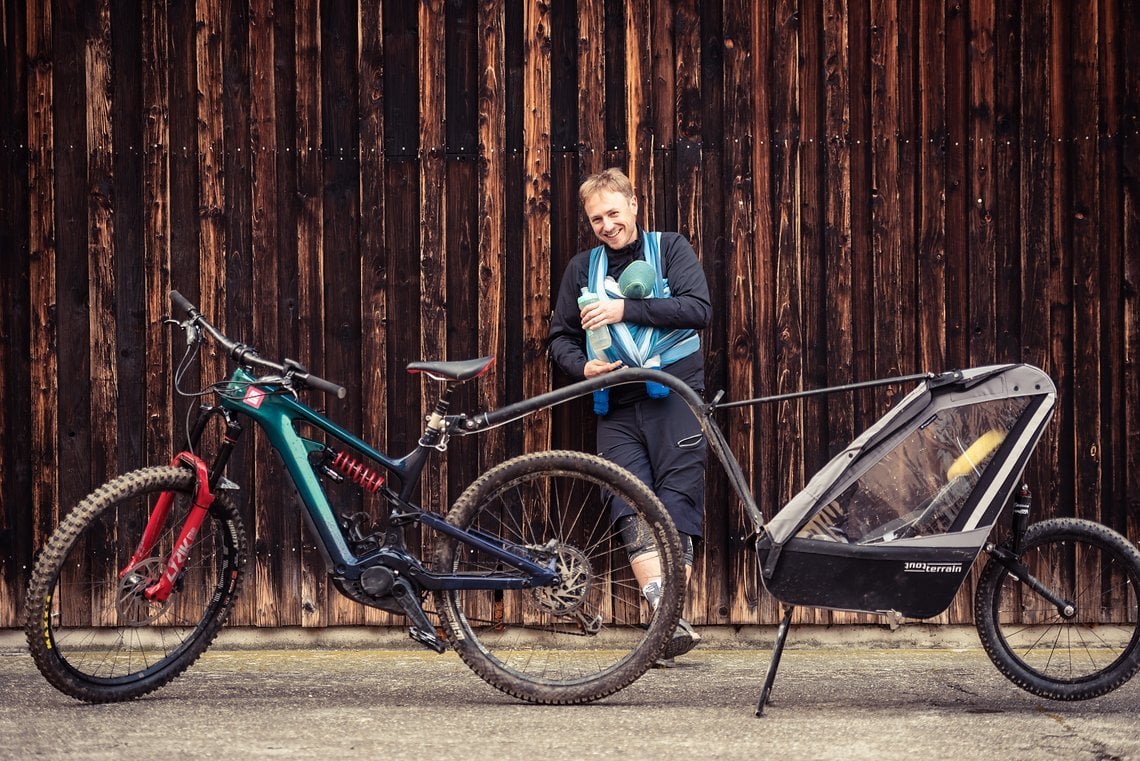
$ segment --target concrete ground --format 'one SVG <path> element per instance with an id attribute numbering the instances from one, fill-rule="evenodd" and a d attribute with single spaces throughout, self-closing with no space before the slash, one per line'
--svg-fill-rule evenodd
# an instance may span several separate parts
<path id="1" fill-rule="evenodd" d="M 521 703 L 484 684 L 451 652 L 436 656 L 400 636 L 353 630 L 334 634 L 225 632 L 219 643 L 181 678 L 150 696 L 126 704 L 85 705 L 58 693 L 39 675 L 16 630 L 0 630 L 0 759 L 154 759 L 159 758 L 424 759 L 451 757 L 472 761 L 480 759 L 758 759 L 1140 759 L 1140 677 L 1109 696 L 1082 703 L 1055 703 L 1024 693 L 1003 678 L 964 629 L 903 627 L 901 636 L 875 629 L 793 630 L 766 717 L 754 718 L 754 706 L 770 656 L 771 631 L 715 633 L 672 669 L 654 669 L 616 696 L 582 707 L 546 707 Z"/>

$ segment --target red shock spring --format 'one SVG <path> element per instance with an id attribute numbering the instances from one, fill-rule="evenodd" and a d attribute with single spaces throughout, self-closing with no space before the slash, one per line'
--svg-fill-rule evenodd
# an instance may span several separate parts
<path id="1" fill-rule="evenodd" d="M 343 452 L 337 452 L 330 464 L 351 479 L 355 483 L 367 491 L 373 493 L 377 492 L 384 483 L 384 477 L 376 470 L 367 466 L 360 461 Z"/>

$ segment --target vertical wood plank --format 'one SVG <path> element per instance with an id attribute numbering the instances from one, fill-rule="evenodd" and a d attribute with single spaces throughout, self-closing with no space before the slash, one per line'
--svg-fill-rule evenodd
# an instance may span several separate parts
<path id="1" fill-rule="evenodd" d="M 828 363 L 824 383 L 841 384 L 852 382 L 853 342 L 852 288 L 854 276 L 852 262 L 851 161 L 852 145 L 849 70 L 848 9 L 846 0 L 824 0 L 823 14 L 824 18 L 825 80 L 824 86 L 825 130 L 827 142 L 826 173 L 826 217 L 822 254 L 826 262 L 827 280 L 825 301 Z M 828 441 L 827 456 L 833 455 L 855 437 L 854 410 L 849 397 L 828 399 L 826 423 Z"/>
<path id="2" fill-rule="evenodd" d="M 1133 284 L 1124 297 L 1122 321 L 1124 352 L 1124 371 L 1123 384 L 1125 403 L 1123 422 L 1126 437 L 1124 458 L 1127 464 L 1124 475 L 1127 536 L 1135 540 L 1140 534 L 1140 450 L 1140 294 L 1135 286 L 1140 280 L 1140 190 L 1134 181 L 1140 176 L 1140 50 L 1137 45 L 1125 44 L 1119 53 L 1122 60 L 1120 79 L 1122 94 L 1121 118 L 1116 127 L 1116 138 L 1122 145 L 1124 176 L 1134 179 L 1125 184 L 1122 203 L 1122 243 L 1124 251 L 1123 270 L 1124 282 Z M 1123 13 L 1121 26 L 1117 40 L 1134 40 L 1140 32 L 1140 17 L 1134 13 Z"/>
<path id="3" fill-rule="evenodd" d="M 798 256 L 801 274 L 799 319 L 803 341 L 796 383 L 800 389 L 826 386 L 829 361 L 827 346 L 828 257 L 823 255 L 826 237 L 826 179 L 827 175 L 826 84 L 827 49 L 825 45 L 826 23 L 823 0 L 812 0 L 801 5 L 800 20 L 802 59 L 797 86 L 800 109 L 800 236 Z M 800 407 L 799 429 L 803 437 L 800 447 L 800 461 L 793 466 L 796 470 L 795 490 L 801 488 L 806 476 L 825 463 L 829 444 L 826 425 L 827 403 L 825 399 L 804 400 Z"/>
<path id="4" fill-rule="evenodd" d="M 653 164 L 654 142 L 652 115 L 653 111 L 650 55 L 652 35 L 652 23 L 648 0 L 630 0 L 625 4 L 626 120 L 626 138 L 628 142 L 629 159 L 627 172 L 639 200 L 640 222 L 649 230 L 657 230 Z"/>
<path id="5" fill-rule="evenodd" d="M 424 359 L 442 359 L 447 357 L 447 292 L 448 286 L 446 248 L 450 242 L 446 238 L 447 220 L 445 200 L 446 174 L 445 157 L 447 149 L 444 130 L 446 109 L 445 66 L 445 16 L 443 0 L 430 0 L 419 4 L 419 25 L 420 203 L 422 223 L 420 230 L 420 353 Z M 438 458 L 439 467 L 424 470 L 422 502 L 426 509 L 439 511 L 447 505 L 447 465 L 444 458 Z M 439 395 L 439 383 L 424 375 L 419 375 L 424 404 L 431 404 Z"/>
<path id="6" fill-rule="evenodd" d="M 899 343 L 899 361 L 901 372 L 910 373 L 919 369 L 919 332 L 914 312 L 919 311 L 917 299 L 918 287 L 918 274 L 916 229 L 918 212 L 917 190 L 918 178 L 918 154 L 920 147 L 919 122 L 919 106 L 923 97 L 919 84 L 919 9 L 916 3 L 899 3 L 897 27 L 898 39 L 897 61 L 898 125 L 899 132 L 897 149 L 899 171 L 897 182 L 899 197 L 899 212 L 898 235 L 900 255 L 903 267 L 899 277 L 905 284 L 901 296 L 909 305 L 900 308 Z M 889 388 L 888 393 L 908 393 L 909 388 Z"/>
<path id="7" fill-rule="evenodd" d="M 114 432 L 119 472 L 147 465 L 148 458 L 145 447 L 145 425 L 139 425 L 146 410 L 145 295 L 143 163 L 141 144 L 143 140 L 142 69 L 143 64 L 141 15 L 137 5 L 126 0 L 113 0 L 110 4 L 110 53 L 112 117 L 113 126 L 111 148 L 113 199 L 111 209 L 115 222 L 113 232 L 115 289 L 112 293 L 115 314 L 117 380 L 116 398 L 118 427 Z M 128 70 L 133 76 L 123 76 Z"/>
<path id="8" fill-rule="evenodd" d="M 578 131 L 579 151 L 578 164 L 580 180 L 605 169 L 606 131 L 606 58 L 604 48 L 606 40 L 604 0 L 581 0 L 577 7 L 578 29 L 578 109 Z M 589 241 L 593 233 L 583 213 L 575 213 L 579 241 Z M 574 206 L 580 208 L 576 190 L 579 183 L 575 183 Z"/>
<path id="9" fill-rule="evenodd" d="M 507 252 L 504 227 L 506 222 L 504 196 L 506 191 L 505 68 L 504 4 L 502 0 L 481 0 L 479 10 L 478 71 L 479 75 L 478 170 L 478 275 L 477 310 L 479 315 L 478 352 L 479 356 L 495 356 L 497 364 L 490 376 L 481 380 L 478 390 L 478 404 L 483 409 L 493 409 L 507 403 L 506 386 L 507 367 L 506 346 L 505 260 Z M 505 433 L 498 429 L 484 434 L 485 445 L 478 452 L 480 471 L 486 470 L 500 458 L 505 446 Z"/>
<path id="10" fill-rule="evenodd" d="M 816 200 L 805 198 L 801 171 L 804 147 L 803 138 L 812 136 L 812 126 L 803 127 L 803 118 L 816 118 L 814 102 L 806 115 L 801 112 L 801 76 L 811 76 L 815 69 L 814 62 L 801 70 L 800 61 L 814 52 L 801 36 L 812 37 L 801 21 L 811 24 L 811 10 L 804 19 L 798 3 L 781 0 L 774 6 L 770 88 L 771 100 L 769 115 L 773 128 L 771 151 L 771 194 L 774 205 L 774 245 L 767 256 L 773 260 L 766 277 L 757 284 L 760 290 L 759 336 L 773 342 L 775 378 L 771 387 L 774 393 L 793 392 L 802 389 L 804 327 L 802 323 L 804 276 L 801 248 L 803 241 L 804 207 Z M 803 484 L 803 401 L 793 399 L 774 404 L 775 421 L 772 426 L 761 425 L 760 469 L 776 474 L 775 506 L 785 504 Z M 819 610 L 800 610 L 801 621 L 825 621 L 828 613 Z M 757 255 L 758 263 L 765 258 L 761 248 Z"/>
<path id="11" fill-rule="evenodd" d="M 28 360 L 31 354 L 30 331 L 33 315 L 29 289 L 30 252 L 31 165 L 40 157 L 34 155 L 28 138 L 30 126 L 28 84 L 32 78 L 28 56 L 29 9 L 23 4 L 9 4 L 0 9 L 0 65 L 10 72 L 20 73 L 0 80 L 0 106 L 10 118 L 0 130 L 0 248 L 7 252 L 0 266 L 0 334 L 6 338 L 0 344 L 0 427 L 6 434 L 0 448 L 0 538 L 0 599 L 13 604 L 0 604 L 0 626 L 18 626 L 21 609 L 16 602 L 22 598 L 33 553 L 34 504 L 30 452 L 33 413 Z"/>
<path id="12" fill-rule="evenodd" d="M 226 194 L 224 163 L 226 154 L 223 113 L 222 18 L 220 0 L 195 0 L 197 99 L 198 216 L 199 308 L 223 333 L 227 328 L 224 297 L 226 280 L 225 258 L 227 245 L 225 220 Z M 207 384 L 226 377 L 226 360 L 221 351 L 208 341 L 202 353 L 202 372 Z"/>
<path id="13" fill-rule="evenodd" d="M 26 39 L 28 71 L 27 97 L 29 294 L 30 324 L 28 373 L 30 377 L 31 403 L 30 447 L 32 500 L 31 519 L 34 546 L 40 546 L 57 521 L 57 408 L 57 369 L 56 277 L 55 128 L 53 25 L 52 7 L 47 2 L 28 6 Z"/>
<path id="14" fill-rule="evenodd" d="M 385 254 L 385 234 L 384 75 L 383 9 L 381 0 L 361 0 L 358 10 L 359 45 L 357 106 L 359 110 L 360 213 L 358 223 L 358 241 L 360 262 L 361 356 L 361 404 L 363 411 L 361 436 L 380 451 L 388 451 L 388 405 L 387 357 L 390 352 L 388 324 L 389 302 L 387 295 L 387 258 Z M 396 623 L 400 617 L 369 607 L 364 613 L 365 623 L 379 625 Z"/>
<path id="15" fill-rule="evenodd" d="M 320 7 L 318 0 L 297 0 L 295 9 L 296 125 L 295 146 L 297 181 L 296 239 L 297 271 L 297 339 L 295 350 L 300 357 L 309 358 L 323 356 L 324 237 L 322 137 L 322 91 Z M 301 625 L 309 627 L 328 625 L 329 586 L 323 560 L 313 543 L 316 538 L 306 537 L 302 546 L 301 589 Z"/>
<path id="16" fill-rule="evenodd" d="M 758 51 L 768 49 L 760 37 L 768 32 L 768 15 L 741 3 L 723 9 L 724 130 L 722 179 L 725 197 L 724 220 L 727 268 L 730 275 L 725 294 L 729 308 L 726 344 L 728 348 L 727 398 L 746 399 L 758 384 L 757 363 L 759 353 L 762 367 L 772 367 L 764 361 L 771 335 L 764 330 L 771 325 L 761 324 L 771 292 L 771 267 L 766 258 L 757 258 L 756 251 L 771 251 L 765 244 L 772 244 L 770 207 L 767 203 L 770 174 L 766 151 L 753 151 L 753 140 L 765 141 L 766 134 L 752 135 L 750 126 L 767 109 L 753 93 L 765 92 L 768 72 Z M 755 617 L 758 590 L 749 590 L 741 583 L 754 563 L 745 563 L 740 541 L 749 531 L 742 507 L 734 504 L 727 524 L 730 541 L 728 579 L 735 584 L 728 604 L 731 618 L 748 621 Z M 763 480 L 763 463 L 757 460 L 762 415 L 745 406 L 727 416 L 728 440 L 753 491 Z"/>
<path id="17" fill-rule="evenodd" d="M 1074 420 L 1074 511 L 1077 516 L 1097 520 L 1101 513 L 1102 455 L 1102 345 L 1101 303 L 1103 297 L 1101 275 L 1102 260 L 1101 237 L 1100 165 L 1097 159 L 1100 78 L 1097 69 L 1099 45 L 1098 29 L 1099 7 L 1094 0 L 1069 5 L 1071 45 L 1069 92 L 1065 98 L 1070 117 L 1065 137 L 1071 177 L 1080 179 L 1071 183 L 1065 203 L 1065 215 L 1071 222 L 1073 306 L 1072 345 Z"/>
<path id="18" fill-rule="evenodd" d="M 550 366 L 545 350 L 552 293 L 550 265 L 551 201 L 550 112 L 547 106 L 551 101 L 549 6 L 536 0 L 524 0 L 523 26 L 524 82 L 523 89 L 526 106 L 523 121 L 524 187 L 525 196 L 524 207 L 522 314 L 523 330 L 523 395 L 530 397 L 550 389 Z M 528 452 L 544 451 L 550 440 L 550 420 L 548 412 L 540 412 L 524 420 L 524 450 Z"/>
<path id="19" fill-rule="evenodd" d="M 257 346 L 266 356 L 279 357 L 284 354 L 279 335 L 279 247 L 281 243 L 278 188 L 277 155 L 280 149 L 277 140 L 276 103 L 277 87 L 274 11 L 270 0 L 252 0 L 249 9 L 250 133 L 252 213 L 250 298 L 252 305 L 252 333 Z M 258 626 L 282 626 L 282 588 L 290 581 L 282 566 L 289 554 L 277 543 L 258 541 L 252 544 L 250 562 L 247 572 L 258 592 L 253 613 L 253 623 Z M 264 437 L 255 435 L 252 442 L 254 466 L 251 498 L 256 537 L 276 535 L 286 538 L 277 518 L 283 507 L 278 490 L 286 475 Z"/>
<path id="20" fill-rule="evenodd" d="M 54 221 L 55 287 L 52 293 L 37 293 L 46 305 L 55 304 L 53 319 L 57 329 L 56 340 L 66 335 L 67 343 L 52 343 L 58 375 L 55 401 L 57 461 L 48 482 L 59 480 L 58 507 L 65 512 L 92 490 L 91 443 L 92 429 L 90 388 L 86 382 L 72 383 L 73 379 L 90 379 L 88 297 L 88 214 L 86 68 L 87 28 L 96 5 L 87 6 L 84 13 L 75 5 L 62 2 L 52 8 L 51 43 L 52 71 L 57 85 L 53 90 Z M 58 473 L 71 473 L 71 478 L 59 479 Z"/>
<path id="21" fill-rule="evenodd" d="M 940 3 L 926 3 L 919 6 L 919 88 L 923 95 L 920 102 L 918 167 L 918 248 L 916 256 L 917 303 L 922 305 L 917 314 L 918 367 L 926 371 L 939 372 L 949 364 L 944 326 L 946 319 L 946 284 L 945 191 L 947 136 L 945 116 L 945 61 L 942 34 L 945 27 L 944 6 Z"/>
<path id="22" fill-rule="evenodd" d="M 1050 313 L 1050 281 L 1053 178 L 1049 76 L 1051 72 L 1051 15 L 1048 8 L 1040 4 L 1024 6 L 1020 19 L 1019 36 L 1021 41 L 1019 67 L 1023 74 L 1019 93 L 1021 124 L 1018 159 L 1018 205 L 1021 217 L 1019 247 L 1020 271 L 1020 357 L 1052 374 L 1049 335 Z M 1049 465 L 1047 453 L 1053 450 L 1057 427 L 1056 422 L 1046 428 L 1036 456 L 1030 461 L 1026 476 L 1028 483 L 1040 493 L 1054 493 L 1055 472 Z"/>
<path id="23" fill-rule="evenodd" d="M 1003 362 L 1022 355 L 1020 305 L 1025 298 L 1019 291 L 1022 264 L 1019 252 L 1019 237 L 1022 221 L 1019 192 L 1012 180 L 1018 176 L 1019 143 L 1023 123 L 1020 117 L 1019 87 L 1022 76 L 1017 64 L 1022 42 L 1019 31 L 1019 14 L 995 11 L 994 40 L 994 97 L 992 187 L 992 208 L 995 255 L 995 323 L 996 333 L 995 358 Z M 1006 182 L 1014 187 L 998 190 Z"/>
<path id="24" fill-rule="evenodd" d="M 168 70 L 170 66 L 167 3 L 163 0 L 157 0 L 143 7 L 142 32 L 143 36 L 142 87 L 144 123 L 142 136 L 144 217 L 143 250 L 145 277 L 145 336 L 147 405 L 145 450 L 149 464 L 157 464 L 173 455 L 173 414 L 171 380 L 171 329 L 163 324 L 162 319 L 173 312 L 168 295 L 173 286 L 170 280 L 170 143 Z"/>
<path id="25" fill-rule="evenodd" d="M 199 303 L 199 169 L 197 144 L 198 115 L 195 2 L 167 3 L 168 37 L 167 45 L 168 59 L 167 93 L 169 106 L 169 184 L 170 188 L 169 243 L 170 280 L 172 288 L 178 290 L 193 303 Z M 173 430 L 173 450 L 187 447 L 185 425 L 180 423 L 196 406 L 196 401 L 175 395 L 172 399 L 174 425 Z M 202 366 L 196 362 L 187 371 L 184 388 L 199 388 Z M 171 350 L 180 360 L 185 349 L 182 336 L 171 339 Z"/>
<path id="26" fill-rule="evenodd" d="M 913 304 L 910 296 L 913 279 L 913 257 L 902 249 L 901 233 L 902 225 L 899 149 L 903 139 L 900 117 L 899 79 L 900 75 L 898 5 L 891 0 L 873 0 L 871 5 L 870 66 L 872 138 L 871 153 L 872 170 L 871 209 L 872 256 L 874 263 L 875 310 L 875 377 L 901 374 L 909 364 L 908 354 L 913 340 L 907 327 L 908 317 L 904 312 Z M 884 412 L 901 388 L 889 387 L 877 392 L 876 417 Z"/>
<path id="27" fill-rule="evenodd" d="M 670 0 L 651 0 L 650 16 L 651 24 L 651 35 L 649 53 L 649 73 L 646 79 L 648 88 L 651 92 L 651 143 L 647 148 L 651 152 L 655 205 L 655 230 L 675 230 L 677 226 L 676 194 L 670 191 L 678 184 L 675 175 L 677 158 L 675 62 L 679 53 L 673 44 L 677 34 L 674 21 L 675 4 Z"/>
<path id="28" fill-rule="evenodd" d="M 445 110 L 447 155 L 444 186 L 446 190 L 443 211 L 446 245 L 441 255 L 447 285 L 445 307 L 447 314 L 446 355 L 457 359 L 477 356 L 483 314 L 479 310 L 480 270 L 478 197 L 479 193 L 478 139 L 479 130 L 480 76 L 478 49 L 479 33 L 478 4 L 452 1 L 446 6 L 445 47 L 448 52 L 445 69 Z M 447 478 L 439 509 L 445 511 L 462 490 L 478 476 L 479 454 L 486 444 L 469 438 L 454 442 L 447 456 Z M 459 385 L 452 398 L 456 410 L 474 410 L 484 377 L 477 382 Z M 567 38 L 573 27 L 565 24 Z"/>
<path id="29" fill-rule="evenodd" d="M 1071 230 L 1067 200 L 1070 196 L 1071 177 L 1065 140 L 1069 133 L 1067 63 L 1070 59 L 1071 47 L 1068 32 L 1070 21 L 1067 3 L 1053 1 L 1050 5 L 1050 69 L 1047 81 L 1051 131 L 1047 134 L 1053 170 L 1052 194 L 1049 199 L 1051 227 L 1048 240 L 1049 270 L 1047 301 L 1051 307 L 1048 313 L 1049 360 L 1047 366 L 1058 389 L 1058 401 L 1053 420 L 1055 435 L 1047 452 L 1049 473 L 1054 474 L 1047 494 L 1053 501 L 1044 508 L 1047 515 L 1072 515 L 1074 444 L 1072 341 L 1073 305 Z"/>
<path id="30" fill-rule="evenodd" d="M 90 350 L 90 405 L 92 422 L 91 479 L 97 485 L 118 472 L 117 444 L 117 338 L 116 334 L 114 220 L 111 193 L 114 185 L 110 55 L 110 8 L 108 0 L 101 0 L 93 10 L 96 22 L 85 44 L 85 60 L 87 93 L 86 104 L 87 199 L 89 298 L 87 314 Z"/>
<path id="31" fill-rule="evenodd" d="M 1120 8 L 1115 0 L 1100 0 L 1098 15 L 1098 41 L 1097 50 L 1098 100 L 1101 118 L 1096 126 L 1097 148 L 1095 153 L 1100 175 L 1098 223 L 1102 261 L 1100 288 L 1102 403 L 1100 505 L 1096 519 L 1127 535 L 1127 464 L 1125 460 L 1126 420 L 1124 374 L 1127 368 L 1125 357 L 1124 294 L 1125 272 L 1123 244 L 1124 219 L 1122 175 L 1116 168 L 1122 167 L 1119 136 L 1123 127 L 1120 108 L 1126 97 L 1120 78 L 1123 63 L 1118 36 L 1121 27 Z M 1121 599 L 1112 599 L 1111 603 L 1115 608 L 1121 605 Z"/>
<path id="32" fill-rule="evenodd" d="M 968 362 L 969 277 L 968 270 L 969 181 L 967 165 L 969 138 L 969 72 L 968 7 L 955 3 L 947 5 L 945 19 L 944 48 L 945 74 L 944 78 L 947 139 L 944 190 L 945 195 L 946 295 L 946 361 L 951 367 L 965 366 Z"/>
<path id="33" fill-rule="evenodd" d="M 852 375 L 856 380 L 874 377 L 875 293 L 873 246 L 872 145 L 876 135 L 871 110 L 871 34 L 870 0 L 848 0 L 848 84 L 851 101 L 849 113 L 851 130 L 850 147 L 850 174 L 851 244 L 853 277 L 849 296 L 852 338 Z M 872 391 L 851 393 L 845 401 L 853 406 L 853 425 L 856 432 L 864 430 L 875 418 Z"/>
<path id="34" fill-rule="evenodd" d="M 673 118 L 668 120 L 672 139 L 662 142 L 676 145 L 675 201 L 677 210 L 677 230 L 689 240 L 702 263 L 711 294 L 722 295 L 721 269 L 713 265 L 715 248 L 711 245 L 706 246 L 702 163 L 701 106 L 702 68 L 701 19 L 694 0 L 684 0 L 676 4 L 669 26 L 673 29 L 672 84 Z M 689 622 L 697 624 L 716 624 L 722 620 L 721 611 L 727 613 L 724 547 L 727 535 L 726 512 L 730 499 L 722 473 L 714 458 L 710 456 L 705 479 L 705 516 L 703 541 L 696 557 L 688 591 Z M 713 395 L 723 387 L 723 374 L 717 369 L 723 362 L 723 323 L 715 312 L 713 324 L 700 335 L 706 366 L 706 387 Z M 668 12 L 660 7 L 655 14 Z"/>
<path id="35" fill-rule="evenodd" d="M 606 58 L 604 54 L 605 28 L 604 0 L 582 0 L 578 5 L 578 129 L 580 152 L 580 169 L 583 176 L 596 173 L 604 169 L 606 98 L 605 100 Z M 584 227 L 582 232 L 589 233 L 588 227 Z"/>
<path id="36" fill-rule="evenodd" d="M 320 11 L 321 122 L 322 228 L 323 234 L 321 326 L 324 350 L 321 355 L 305 358 L 318 373 L 343 385 L 348 391 L 343 402 L 327 394 L 322 402 L 332 417 L 348 430 L 359 433 L 361 424 L 360 387 L 361 366 L 360 261 L 357 239 L 359 216 L 359 148 L 357 100 L 358 12 L 352 3 L 322 4 Z M 330 590 L 327 608 L 329 625 L 361 624 L 364 620 L 364 607 Z M 356 488 L 338 498 L 336 510 L 342 515 L 363 511 L 366 497 Z"/>
<path id="37" fill-rule="evenodd" d="M 994 101 L 994 38 L 995 10 L 992 2 L 971 3 L 969 18 L 969 69 L 970 97 L 969 150 L 967 164 L 969 179 L 969 193 L 966 206 L 968 215 L 969 305 L 969 363 L 986 364 L 996 360 L 997 319 L 996 294 L 996 252 L 993 213 L 995 202 L 995 181 L 992 170 L 995 158 Z"/>

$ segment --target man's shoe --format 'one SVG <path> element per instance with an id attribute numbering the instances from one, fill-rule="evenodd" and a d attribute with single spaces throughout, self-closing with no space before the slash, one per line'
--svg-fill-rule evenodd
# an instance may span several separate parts
<path id="1" fill-rule="evenodd" d="M 671 661 L 677 656 L 682 655 L 692 650 L 701 640 L 701 636 L 685 619 L 679 619 L 678 624 L 671 640 L 667 645 L 661 657 L 662 661 Z"/>

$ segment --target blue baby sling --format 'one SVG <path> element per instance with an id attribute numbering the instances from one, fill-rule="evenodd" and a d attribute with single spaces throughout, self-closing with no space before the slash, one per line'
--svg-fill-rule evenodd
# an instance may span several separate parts
<path id="1" fill-rule="evenodd" d="M 665 330 L 643 325 L 623 322 L 608 325 L 612 340 L 611 346 L 598 356 L 587 340 L 586 351 L 588 359 L 600 359 L 610 362 L 620 360 L 628 367 L 663 368 L 699 350 L 701 340 L 694 329 Z M 608 274 L 608 257 L 603 245 L 591 250 L 588 277 L 589 290 L 598 295 L 601 302 L 623 297 L 617 283 Z M 668 298 L 672 296 L 668 283 L 664 277 L 660 253 L 660 232 L 644 233 L 645 260 L 654 268 L 656 276 L 652 294 L 647 298 Z M 602 389 L 593 393 L 594 413 L 603 416 L 609 412 L 609 389 Z M 669 389 L 661 384 L 646 382 L 647 392 L 652 399 L 668 396 Z"/>

